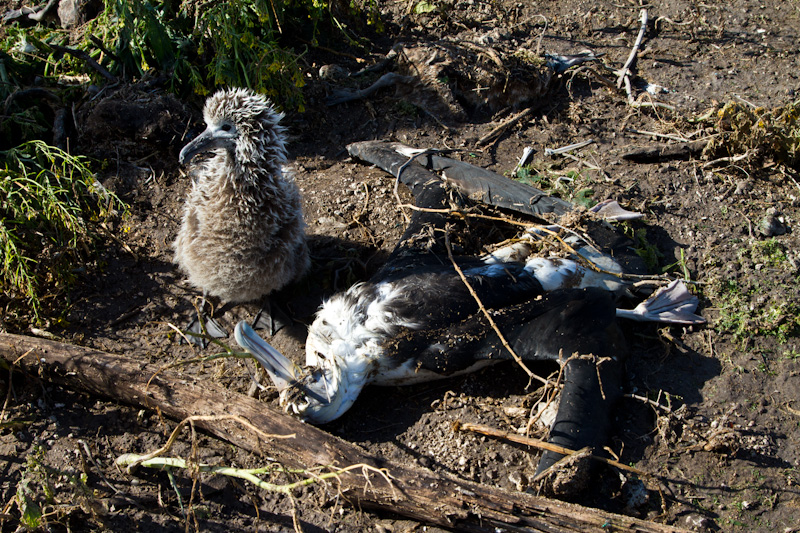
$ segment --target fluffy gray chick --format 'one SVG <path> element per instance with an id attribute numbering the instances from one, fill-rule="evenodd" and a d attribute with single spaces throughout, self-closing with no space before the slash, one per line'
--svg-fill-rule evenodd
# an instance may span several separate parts
<path id="1" fill-rule="evenodd" d="M 284 129 L 279 123 L 283 115 L 275 110 L 267 98 L 250 90 L 237 88 L 218 91 L 206 101 L 203 113 L 207 129 L 184 147 L 180 154 L 180 164 L 189 164 L 198 153 L 209 152 L 214 155 L 193 167 L 194 183 L 186 201 L 182 223 L 174 245 L 175 253 L 174 261 L 188 274 L 189 281 L 206 295 L 216 296 L 227 302 L 238 303 L 259 300 L 302 276 L 310 265 L 299 191 L 292 177 L 282 170 L 286 157 Z"/>

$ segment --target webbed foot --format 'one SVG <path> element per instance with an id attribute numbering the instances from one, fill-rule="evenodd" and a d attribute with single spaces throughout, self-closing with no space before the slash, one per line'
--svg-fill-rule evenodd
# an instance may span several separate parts
<path id="1" fill-rule="evenodd" d="M 273 336 L 284 327 L 289 327 L 295 324 L 293 320 L 283 308 L 283 306 L 276 304 L 271 298 L 265 300 L 264 304 L 257 314 L 252 324 L 253 329 L 257 330 L 262 329 L 267 331 L 269 336 Z"/>
<path id="2" fill-rule="evenodd" d="M 185 337 L 191 343 L 204 349 L 208 346 L 209 341 L 209 337 L 216 339 L 224 338 L 228 338 L 228 333 L 225 328 L 220 325 L 214 318 L 203 315 L 195 314 L 185 329 Z"/>
<path id="3" fill-rule="evenodd" d="M 667 286 L 661 288 L 646 300 L 632 310 L 622 309 L 617 309 L 617 316 L 638 321 L 649 321 L 682 324 L 706 324 L 706 319 L 696 314 L 695 311 L 699 302 L 698 298 L 690 293 L 684 283 L 680 280 L 674 280 Z"/>

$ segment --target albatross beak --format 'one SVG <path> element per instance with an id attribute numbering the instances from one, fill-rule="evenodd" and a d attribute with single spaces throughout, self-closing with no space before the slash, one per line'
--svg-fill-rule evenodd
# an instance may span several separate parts
<path id="1" fill-rule="evenodd" d="M 215 149 L 229 146 L 234 142 L 236 129 L 228 126 L 222 128 L 209 126 L 201 134 L 186 145 L 181 151 L 179 155 L 179 164 L 187 164 L 199 153 L 211 151 Z"/>
<path id="2" fill-rule="evenodd" d="M 317 367 L 304 371 L 258 336 L 255 331 L 244 321 L 240 321 L 235 328 L 235 337 L 240 346 L 253 356 L 264 366 L 281 395 L 281 405 L 304 420 L 316 423 L 324 423 L 335 419 L 351 406 L 361 387 L 348 396 L 346 388 L 339 388 L 340 372 L 338 368 L 325 370 Z"/>
<path id="3" fill-rule="evenodd" d="M 276 387 L 280 391 L 297 384 L 302 378 L 302 371 L 298 366 L 279 352 L 264 340 L 244 321 L 240 321 L 235 328 L 235 338 L 238 344 L 260 362 L 265 368 Z"/>

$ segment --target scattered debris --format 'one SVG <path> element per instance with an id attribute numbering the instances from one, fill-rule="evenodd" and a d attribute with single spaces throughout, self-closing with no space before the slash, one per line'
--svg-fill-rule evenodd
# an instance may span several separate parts
<path id="1" fill-rule="evenodd" d="M 582 141 L 558 148 L 553 149 L 549 148 L 545 148 L 545 155 L 550 156 L 558 155 L 567 153 L 584 147 L 594 143 L 595 142 L 592 138 L 588 140 Z"/>

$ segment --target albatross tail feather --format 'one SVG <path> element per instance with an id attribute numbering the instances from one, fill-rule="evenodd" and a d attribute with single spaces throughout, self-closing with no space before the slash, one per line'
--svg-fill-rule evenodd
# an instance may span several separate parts
<path id="1" fill-rule="evenodd" d="M 706 319 L 696 314 L 695 311 L 699 302 L 698 298 L 690 293 L 684 283 L 679 280 L 674 280 L 667 286 L 661 288 L 650 297 L 632 310 L 617 309 L 616 316 L 638 321 L 649 321 L 682 324 L 706 324 Z"/>

